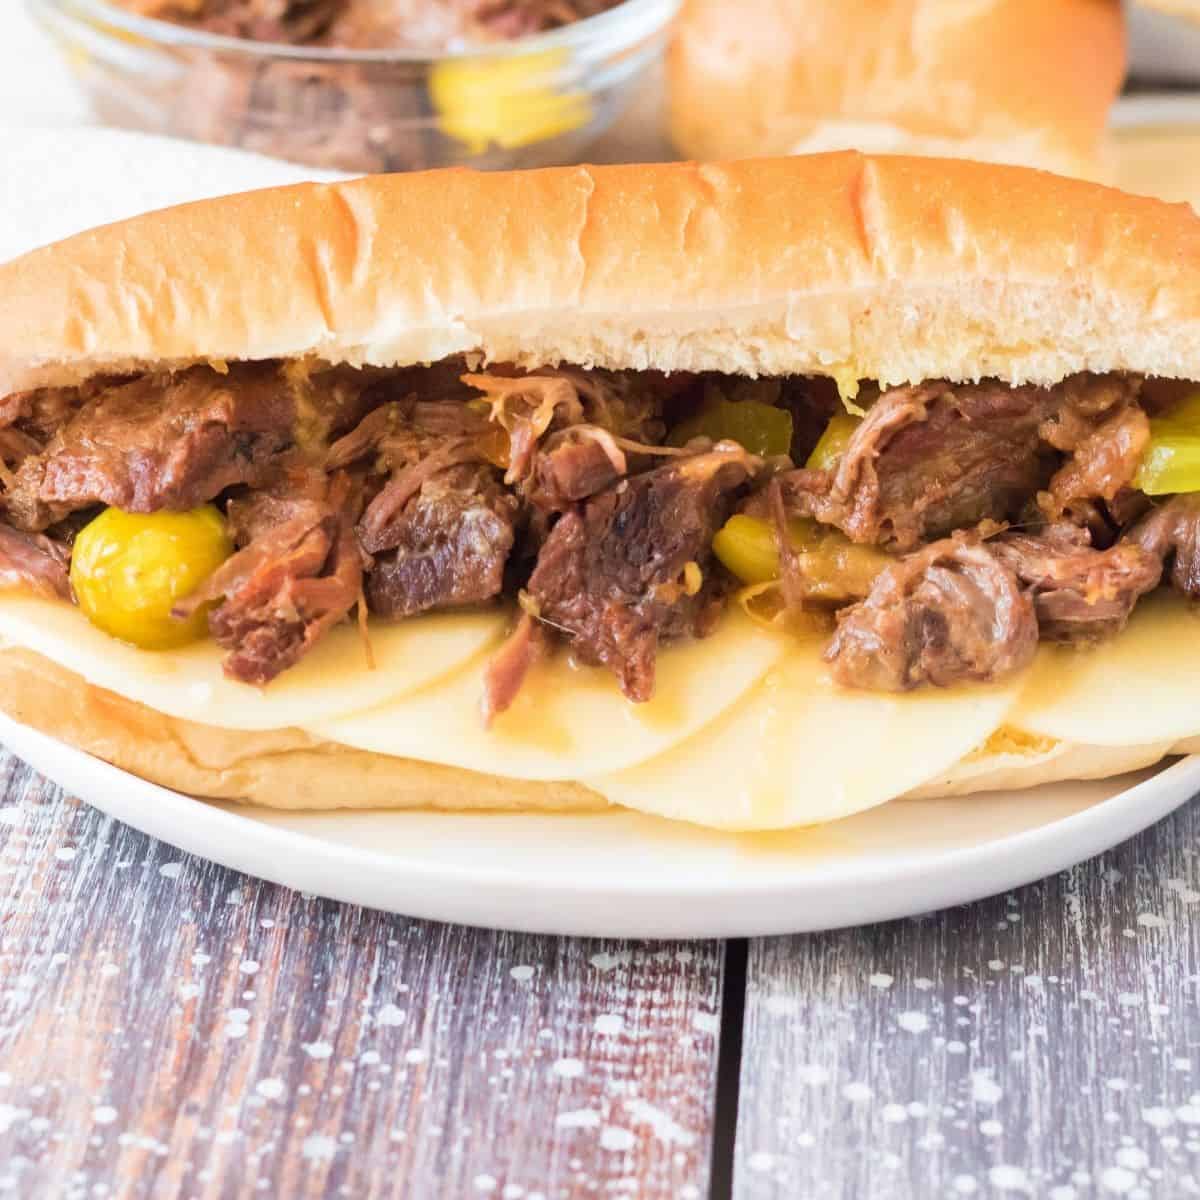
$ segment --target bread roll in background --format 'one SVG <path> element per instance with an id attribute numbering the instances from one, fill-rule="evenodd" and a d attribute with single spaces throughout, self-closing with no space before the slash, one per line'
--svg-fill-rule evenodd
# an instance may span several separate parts
<path id="1" fill-rule="evenodd" d="M 1125 68 L 1125 32 L 1119 0 L 776 0 L 686 0 L 668 60 L 670 130 L 678 151 L 692 158 L 724 158 L 848 148 L 957 156 L 1039 167 L 1087 177 L 1101 176 L 1100 149 L 1108 112 L 1121 87 Z"/>

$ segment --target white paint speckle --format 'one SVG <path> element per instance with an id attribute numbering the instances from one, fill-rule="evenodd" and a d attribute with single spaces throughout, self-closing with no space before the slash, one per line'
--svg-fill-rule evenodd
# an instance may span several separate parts
<path id="1" fill-rule="evenodd" d="M 485 1194 L 489 1194 L 495 1191 L 499 1182 L 492 1176 L 485 1174 L 478 1174 L 473 1181 L 473 1185 L 476 1191 Z"/>
<path id="2" fill-rule="evenodd" d="M 260 962 L 253 960 L 243 960 L 239 965 L 239 972 L 248 976 L 256 975 L 260 969 Z"/>
<path id="3" fill-rule="evenodd" d="M 1145 1151 L 1135 1146 L 1125 1146 L 1118 1150 L 1115 1157 L 1118 1165 L 1133 1171 L 1144 1170 L 1149 1164 L 1149 1157 Z"/>
<path id="4" fill-rule="evenodd" d="M 163 864 L 159 867 L 159 872 L 160 876 L 170 879 L 178 879 L 182 871 L 184 864 L 180 861 L 176 861 Z"/>
<path id="5" fill-rule="evenodd" d="M 194 998 L 200 994 L 202 989 L 199 984 L 192 982 L 184 982 L 179 985 L 178 990 L 179 995 L 182 1000 L 186 1001 Z"/>
<path id="6" fill-rule="evenodd" d="M 118 1113 L 115 1107 L 107 1105 L 101 1105 L 94 1108 L 92 1114 L 92 1119 L 94 1123 L 102 1125 L 112 1124 L 117 1118 Z"/>
<path id="7" fill-rule="evenodd" d="M 967 1048 L 964 1042 L 957 1040 L 948 1041 L 945 1048 L 947 1053 L 957 1055 L 964 1054 Z"/>
<path id="8" fill-rule="evenodd" d="M 411 1065 L 417 1065 L 426 1061 L 427 1055 L 423 1049 L 418 1048 L 414 1048 L 407 1051 L 404 1056 L 404 1061 Z"/>
<path id="9" fill-rule="evenodd" d="M 720 1019 L 717 1014 L 697 1011 L 693 1014 L 692 1021 L 693 1028 L 701 1032 L 712 1034 L 718 1033 L 720 1028 Z"/>
<path id="10" fill-rule="evenodd" d="M 67 862 L 74 860 L 77 854 L 77 849 L 73 847 L 60 847 L 55 850 L 55 857 L 58 861 Z"/>
<path id="11" fill-rule="evenodd" d="M 883 1106 L 881 1113 L 882 1120 L 887 1124 L 899 1124 L 905 1122 L 908 1117 L 908 1113 L 906 1109 L 903 1105 L 890 1103 Z"/>
<path id="12" fill-rule="evenodd" d="M 1155 1128 L 1161 1129 L 1168 1128 L 1174 1121 L 1174 1116 L 1168 1108 L 1155 1106 L 1142 1109 L 1141 1115 L 1144 1122 Z"/>
<path id="13" fill-rule="evenodd" d="M 381 1056 L 379 1052 L 374 1050 L 367 1050 L 360 1055 L 359 1062 L 365 1065 L 375 1065 L 381 1063 Z"/>
<path id="14" fill-rule="evenodd" d="M 988 1178 L 992 1186 L 1003 1191 L 1018 1191 L 1028 1193 L 1029 1189 L 1028 1178 L 1024 1169 L 1013 1165 L 1005 1164 L 1000 1164 L 991 1168 L 988 1173 Z"/>
<path id="15" fill-rule="evenodd" d="M 1188 1125 L 1200 1125 L 1200 1105 L 1189 1103 L 1175 1108 L 1175 1117 L 1182 1123 Z"/>
<path id="16" fill-rule="evenodd" d="M 283 1081 L 277 1078 L 266 1078 L 257 1082 L 255 1086 L 255 1093 L 267 1099 L 279 1099 L 284 1095 L 285 1087 Z"/>
<path id="17" fill-rule="evenodd" d="M 566 1111 L 557 1115 L 555 1123 L 558 1128 L 574 1128 L 587 1129 L 599 1127 L 601 1120 L 600 1114 L 593 1110 L 584 1109 Z"/>
<path id="18" fill-rule="evenodd" d="M 400 1026 L 406 1019 L 406 1012 L 394 1004 L 388 1003 L 381 1007 L 375 1019 L 376 1024 L 382 1026 Z"/>
<path id="19" fill-rule="evenodd" d="M 564 1078 L 577 1078 L 583 1075 L 584 1065 L 582 1061 L 576 1058 L 566 1057 L 554 1062 L 551 1069 L 554 1074 Z"/>
<path id="20" fill-rule="evenodd" d="M 629 964 L 632 960 L 632 953 L 628 951 L 619 951 L 615 953 L 602 952 L 589 957 L 589 964 L 601 972 L 606 972 L 620 966 Z"/>
<path id="21" fill-rule="evenodd" d="M 521 1200 L 525 1195 L 525 1190 L 523 1186 L 516 1184 L 507 1184 L 502 1190 L 501 1195 L 504 1200 Z"/>
<path id="22" fill-rule="evenodd" d="M 893 975 L 884 973 L 873 973 L 868 978 L 868 984 L 873 988 L 884 990 L 890 988 L 894 981 Z"/>
<path id="23" fill-rule="evenodd" d="M 774 1158 L 771 1154 L 761 1151 L 757 1151 L 750 1154 L 747 1160 L 747 1165 L 752 1171 L 759 1172 L 765 1172 L 771 1170 L 774 1164 Z"/>
<path id="24" fill-rule="evenodd" d="M 897 1018 L 897 1025 L 902 1029 L 911 1033 L 923 1033 L 929 1028 L 929 1020 L 925 1013 L 914 1011 L 907 1011 L 899 1014 Z"/>
<path id="25" fill-rule="evenodd" d="M 535 968 L 530 965 L 518 965 L 511 968 L 509 972 L 510 978 L 517 982 L 527 982 L 531 980 L 535 973 Z"/>
<path id="26" fill-rule="evenodd" d="M 103 977 L 110 978 L 120 973 L 120 968 L 116 963 L 108 962 L 102 965 L 99 970 L 99 974 Z"/>
<path id="27" fill-rule="evenodd" d="M 1077 1200 L 1078 1194 L 1074 1186 L 1069 1185 L 1062 1185 L 1051 1188 L 1048 1194 L 1048 1200 Z"/>
<path id="28" fill-rule="evenodd" d="M 1168 923 L 1165 918 L 1157 914 L 1147 912 L 1138 914 L 1136 920 L 1137 925 L 1146 928 L 1164 928 Z"/>
<path id="29" fill-rule="evenodd" d="M 1120 1195 L 1128 1193 L 1137 1184 L 1137 1176 L 1131 1171 L 1119 1166 L 1105 1168 L 1100 1174 L 1099 1181 L 1102 1190 Z"/>
<path id="30" fill-rule="evenodd" d="M 975 1103 L 988 1104 L 995 1104 L 1002 1098 L 1003 1091 L 993 1078 L 990 1070 L 978 1070 L 971 1073 L 971 1098 Z"/>
<path id="31" fill-rule="evenodd" d="M 624 1017 L 618 1013 L 609 1013 L 597 1016 L 593 1024 L 593 1029 L 597 1034 L 606 1035 L 616 1035 L 622 1032 L 624 1025 Z"/>
<path id="32" fill-rule="evenodd" d="M 333 1052 L 333 1047 L 329 1043 L 319 1041 L 311 1043 L 302 1043 L 301 1048 L 306 1055 L 312 1059 L 321 1060 L 327 1059 L 331 1057 Z"/>
<path id="33" fill-rule="evenodd" d="M 337 1142 L 331 1137 L 314 1133 L 305 1139 L 301 1147 L 301 1154 L 303 1158 L 312 1161 L 327 1161 L 333 1158 L 337 1150 Z"/>
<path id="34" fill-rule="evenodd" d="M 830 1081 L 830 1072 L 825 1067 L 815 1064 L 803 1064 L 796 1070 L 796 1077 L 800 1082 L 813 1086 L 818 1086 Z"/>
<path id="35" fill-rule="evenodd" d="M 957 1175 L 952 1182 L 953 1191 L 958 1195 L 967 1196 L 974 1195 L 978 1190 L 978 1183 L 973 1177 L 966 1175 Z"/>
<path id="36" fill-rule="evenodd" d="M 605 1126 L 600 1132 L 599 1143 L 602 1149 L 620 1152 L 629 1151 L 636 1143 L 636 1137 L 632 1131 L 614 1126 Z"/>
<path id="37" fill-rule="evenodd" d="M 1117 1002 L 1120 1007 L 1129 1008 L 1140 1007 L 1143 1001 L 1142 996 L 1138 994 L 1129 992 L 1120 992 L 1117 997 Z"/>
<path id="38" fill-rule="evenodd" d="M 6 825 L 15 826 L 21 822 L 21 808 L 17 806 L 0 807 L 0 825 Z"/>
<path id="39" fill-rule="evenodd" d="M 696 1142 L 695 1134 L 683 1127 L 665 1112 L 645 1101 L 631 1096 L 624 1101 L 625 1110 L 635 1124 L 645 1124 L 650 1126 L 653 1133 L 657 1139 L 670 1145 L 689 1147 Z"/>
<path id="40" fill-rule="evenodd" d="M 870 1101 L 873 1093 L 869 1086 L 861 1082 L 852 1082 L 845 1085 L 842 1090 L 842 1094 L 845 1099 L 853 1103 L 864 1103 Z"/>
<path id="41" fill-rule="evenodd" d="M 934 980 L 924 977 L 918 977 L 913 980 L 914 989 L 925 991 L 930 990 L 934 987 Z"/>
<path id="42" fill-rule="evenodd" d="M 979 1123 L 979 1130 L 982 1135 L 990 1138 L 1002 1136 L 1003 1131 L 1003 1126 L 1000 1121 L 993 1119 L 985 1119 Z"/>

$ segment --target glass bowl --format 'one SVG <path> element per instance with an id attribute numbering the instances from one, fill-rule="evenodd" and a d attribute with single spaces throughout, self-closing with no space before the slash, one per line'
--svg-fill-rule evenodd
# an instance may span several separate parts
<path id="1" fill-rule="evenodd" d="M 679 0 L 629 0 L 600 14 L 552 31 L 506 42 L 434 55 L 400 51 L 355 50 L 276 44 L 214 35 L 135 15 L 102 0 L 27 0 L 34 14 L 62 50 L 99 120 L 116 126 L 237 147 L 322 168 L 365 173 L 463 165 L 485 168 L 529 167 L 577 161 L 588 144 L 612 124 L 644 75 L 659 62 Z"/>

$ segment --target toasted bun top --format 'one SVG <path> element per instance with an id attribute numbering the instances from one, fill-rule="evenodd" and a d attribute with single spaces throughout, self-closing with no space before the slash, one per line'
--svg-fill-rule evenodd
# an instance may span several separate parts
<path id="1" fill-rule="evenodd" d="M 1078 370 L 1128 370 L 1175 377 L 1200 377 L 1200 219 L 1189 209 L 1027 170 L 948 161 L 839 154 L 716 165 L 678 164 L 483 174 L 449 171 L 267 190 L 171 209 L 83 234 L 0 267 L 0 394 L 40 383 L 76 381 L 98 371 L 207 360 L 316 356 L 332 361 L 385 364 L 425 362 L 460 352 L 532 366 L 562 361 L 619 368 L 820 374 L 893 383 L 936 377 L 1051 382 Z"/>
<path id="2" fill-rule="evenodd" d="M 879 127 L 892 130 L 891 149 L 910 150 L 942 142 L 948 154 L 963 141 L 962 155 L 1087 174 L 1092 172 L 1108 111 L 1121 86 L 1125 65 L 1125 40 L 1119 0 L 746 0 L 686 0 L 668 60 L 671 134 L 682 153 L 702 159 L 788 152 L 822 143 L 827 148 L 880 148 Z"/>

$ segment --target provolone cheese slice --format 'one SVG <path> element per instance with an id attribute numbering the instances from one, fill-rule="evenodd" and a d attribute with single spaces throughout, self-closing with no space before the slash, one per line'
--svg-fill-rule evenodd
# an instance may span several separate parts
<path id="1" fill-rule="evenodd" d="M 1200 665 L 1200 615 L 1180 595 L 1164 590 L 1140 600 L 1125 631 L 1091 649 L 1042 646 L 1021 698 L 1011 717 L 1012 724 L 1031 733 L 1085 744 L 1119 746 L 1177 740 L 1200 734 L 1200 690 L 1195 679 Z"/>
<path id="2" fill-rule="evenodd" d="M 333 629 L 309 654 L 263 689 L 228 679 L 221 670 L 224 651 L 211 639 L 169 651 L 146 651 L 116 640 L 91 625 L 79 610 L 63 602 L 8 591 L 0 596 L 0 639 L 32 650 L 84 677 L 91 683 L 174 717 L 232 729 L 264 730 L 305 724 L 373 706 L 418 688 L 472 660 L 501 637 L 509 619 L 502 611 L 423 616 L 391 624 L 372 622 L 369 633 L 376 669 L 369 669 L 360 633 L 349 624 Z"/>
<path id="3" fill-rule="evenodd" d="M 421 691 L 368 712 L 307 726 L 317 736 L 364 750 L 424 760 L 513 778 L 546 780 L 579 778 L 584 775 L 618 770 L 654 756 L 685 739 L 739 700 L 787 650 L 786 637 L 759 629 L 739 612 L 729 611 L 711 636 L 662 649 L 658 657 L 655 695 L 648 703 L 634 704 L 622 695 L 613 676 L 605 669 L 575 666 L 562 652 L 533 667 L 513 707 L 485 729 L 479 712 L 487 657 Z"/>
<path id="4" fill-rule="evenodd" d="M 787 656 L 740 705 L 682 745 L 629 771 L 584 778 L 583 782 L 619 805 L 707 826 L 743 831 L 775 829 L 830 821 L 878 805 L 940 775 L 987 739 L 1004 720 L 1020 690 L 1020 681 L 943 690 L 928 688 L 901 695 L 848 690 L 834 685 L 820 657 L 821 643 L 804 643 Z"/>

